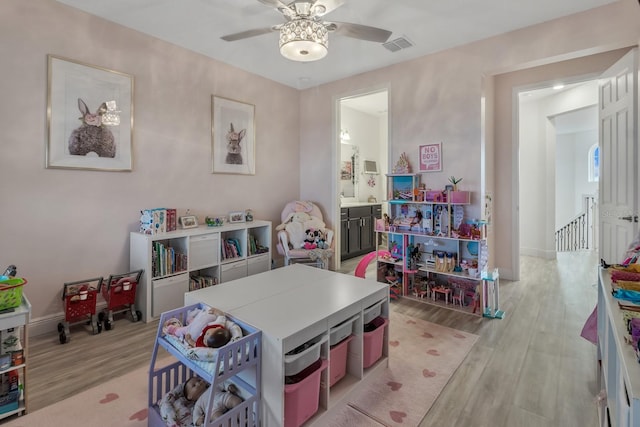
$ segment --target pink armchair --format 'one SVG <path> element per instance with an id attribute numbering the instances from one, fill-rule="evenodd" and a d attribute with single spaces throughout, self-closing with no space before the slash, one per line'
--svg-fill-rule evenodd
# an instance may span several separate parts
<path id="1" fill-rule="evenodd" d="M 328 262 L 334 251 L 333 246 L 333 230 L 326 228 L 321 211 L 315 203 L 308 201 L 292 201 L 287 204 L 281 214 L 282 223 L 276 227 L 278 240 L 277 248 L 279 253 L 284 256 L 284 266 L 295 262 L 311 264 L 324 269 L 328 269 Z M 315 239 L 315 243 L 310 242 Z"/>

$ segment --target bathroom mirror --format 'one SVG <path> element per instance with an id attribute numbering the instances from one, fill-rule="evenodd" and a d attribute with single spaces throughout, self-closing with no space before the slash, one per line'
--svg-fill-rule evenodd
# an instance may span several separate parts
<path id="1" fill-rule="evenodd" d="M 340 194 L 342 199 L 353 199 L 355 202 L 358 198 L 357 190 L 358 178 L 359 150 L 356 145 L 342 143 L 341 146 L 340 181 Z"/>

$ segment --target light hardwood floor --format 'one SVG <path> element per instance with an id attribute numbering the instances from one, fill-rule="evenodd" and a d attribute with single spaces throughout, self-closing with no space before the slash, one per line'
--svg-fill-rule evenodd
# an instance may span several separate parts
<path id="1" fill-rule="evenodd" d="M 545 260 L 529 257 L 521 257 L 521 280 L 517 282 L 500 281 L 501 308 L 507 313 L 503 320 L 486 319 L 410 300 L 393 301 L 391 310 L 479 335 L 480 339 L 425 417 L 420 426 L 509 427 L 597 427 L 597 413 L 594 397 L 597 393 L 595 347 L 579 336 L 584 322 L 596 304 L 597 255 L 589 252 L 559 254 L 558 260 Z M 29 410 L 33 411 L 61 400 L 104 381 L 149 363 L 157 324 L 132 323 L 126 318 L 116 319 L 113 330 L 92 335 L 80 325 L 72 328 L 70 343 L 59 345 L 57 332 L 30 338 L 28 384 Z M 353 273 L 357 259 L 343 263 L 342 272 Z"/>

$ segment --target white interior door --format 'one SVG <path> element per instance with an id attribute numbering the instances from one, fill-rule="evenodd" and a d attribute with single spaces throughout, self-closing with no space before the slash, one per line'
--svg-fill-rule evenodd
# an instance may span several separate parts
<path id="1" fill-rule="evenodd" d="M 637 109 L 638 95 L 637 90 L 638 50 L 636 47 L 601 75 L 599 90 L 599 108 L 600 162 L 599 197 L 600 201 L 599 214 L 600 221 L 599 238 L 600 258 L 610 264 L 622 262 L 627 247 L 632 241 L 638 229 L 638 164 L 637 133 L 638 119 Z"/>

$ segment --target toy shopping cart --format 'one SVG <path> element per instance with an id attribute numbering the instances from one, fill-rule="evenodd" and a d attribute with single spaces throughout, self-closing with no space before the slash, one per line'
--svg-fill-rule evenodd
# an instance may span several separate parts
<path id="1" fill-rule="evenodd" d="M 104 328 L 109 331 L 112 327 L 113 317 L 114 313 L 130 312 L 133 322 L 137 321 L 142 317 L 142 313 L 136 309 L 135 305 L 136 293 L 136 289 L 143 271 L 142 269 L 122 274 L 111 275 L 104 286 L 102 286 L 102 295 L 107 303 L 105 310 L 99 314 L 99 321 L 104 321 Z"/>
<path id="2" fill-rule="evenodd" d="M 65 316 L 65 321 L 58 324 L 59 339 L 61 344 L 67 343 L 70 339 L 70 326 L 79 323 L 90 324 L 94 335 L 101 332 L 102 326 L 96 317 L 96 308 L 97 296 L 103 281 L 102 277 L 97 278 L 89 279 L 65 283 L 63 289 L 62 298 L 64 306 Z"/>

